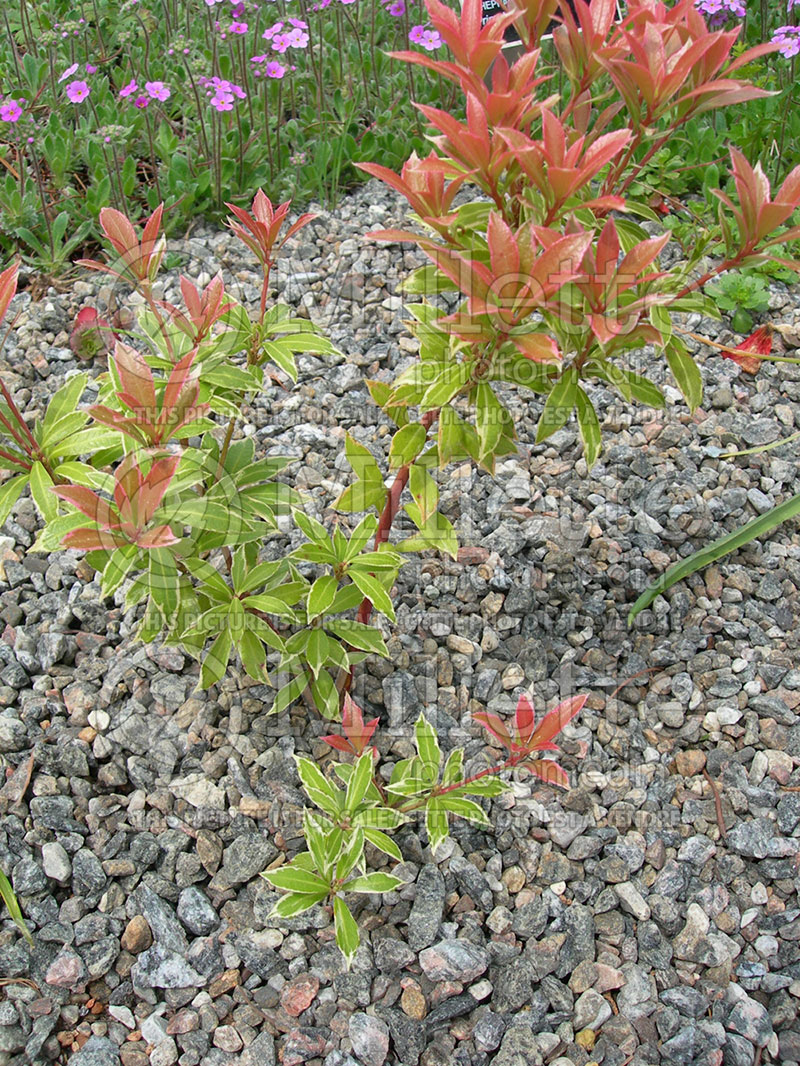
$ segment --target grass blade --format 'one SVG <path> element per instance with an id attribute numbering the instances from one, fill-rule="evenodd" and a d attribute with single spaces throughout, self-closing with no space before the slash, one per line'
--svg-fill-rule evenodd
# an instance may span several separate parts
<path id="1" fill-rule="evenodd" d="M 740 528 L 720 538 L 701 550 L 669 567 L 660 578 L 646 589 L 635 602 L 628 616 L 629 627 L 638 614 L 652 603 L 654 599 L 678 582 L 751 541 L 768 533 L 788 519 L 800 514 L 800 493 L 747 523 Z"/>
<path id="2" fill-rule="evenodd" d="M 33 946 L 33 939 L 24 921 L 20 907 L 10 882 L 4 873 L 0 870 L 0 896 L 5 904 L 10 916 L 30 945 Z"/>

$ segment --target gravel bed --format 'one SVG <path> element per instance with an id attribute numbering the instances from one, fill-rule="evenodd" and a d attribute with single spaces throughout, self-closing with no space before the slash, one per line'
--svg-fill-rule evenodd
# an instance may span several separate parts
<path id="1" fill-rule="evenodd" d="M 470 715 L 480 708 L 509 714 L 521 691 L 533 691 L 540 709 L 577 691 L 590 693 L 585 710 L 564 733 L 562 762 L 575 787 L 562 794 L 521 773 L 493 807 L 491 833 L 458 822 L 434 861 L 421 823 L 400 832 L 405 888 L 357 904 L 363 946 L 345 974 L 325 908 L 282 923 L 267 919 L 277 895 L 257 874 L 302 846 L 294 752 L 326 758 L 325 725 L 299 706 L 278 719 L 265 715 L 274 693 L 233 671 L 216 689 L 195 692 L 198 668 L 177 649 L 137 645 L 131 637 L 137 614 L 103 598 L 78 552 L 26 556 L 38 523 L 29 498 L 22 498 L 0 535 L 0 854 L 35 937 L 31 950 L 8 919 L 0 922 L 0 1066 L 57 1062 L 77 1066 L 383 1066 L 555 1066 L 752 1065 L 800 1063 L 800 906 L 797 898 L 800 825 L 800 668 L 796 664 L 800 546 L 794 522 L 671 590 L 627 629 L 626 614 L 637 594 L 668 565 L 800 490 L 794 445 L 730 461 L 720 451 L 774 441 L 800 427 L 800 366 L 766 365 L 754 380 L 708 352 L 700 361 L 707 388 L 705 406 L 692 417 L 671 384 L 665 413 L 624 406 L 600 387 L 593 392 L 604 424 L 605 452 L 588 476 L 572 423 L 540 447 L 532 445 L 540 401 L 513 401 L 521 449 L 490 477 L 465 464 L 441 478 L 442 505 L 464 545 L 456 563 L 432 553 L 412 558 L 397 581 L 397 627 L 385 630 L 392 658 L 367 660 L 356 680 L 355 697 L 382 721 L 377 744 L 390 760 L 408 756 L 411 725 L 423 708 L 446 750 L 458 744 L 477 769 L 491 753 Z M 345 430 L 386 458 L 389 425 L 369 400 L 364 378 L 387 378 L 414 356 L 397 285 L 420 260 L 415 252 L 363 241 L 367 229 L 405 222 L 396 195 L 372 181 L 300 233 L 276 276 L 281 297 L 326 326 L 342 357 L 301 357 L 297 389 L 271 385 L 248 413 L 259 452 L 296 456 L 293 475 L 312 513 L 329 521 L 331 502 L 347 482 Z M 99 277 L 86 277 L 34 304 L 24 292 L 14 302 L 23 313 L 4 350 L 5 378 L 31 416 L 78 366 L 67 343 L 77 308 L 112 294 Z M 198 227 L 185 242 L 171 242 L 186 273 L 205 282 L 220 266 L 244 301 L 258 300 L 254 263 L 230 234 Z M 769 319 L 800 328 L 798 292 L 775 282 Z M 723 325 L 693 316 L 688 326 L 727 344 L 734 337 Z M 267 550 L 286 550 L 288 529 Z"/>

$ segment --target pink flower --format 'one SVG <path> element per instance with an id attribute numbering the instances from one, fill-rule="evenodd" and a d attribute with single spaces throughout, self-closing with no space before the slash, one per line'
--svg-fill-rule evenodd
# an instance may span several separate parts
<path id="1" fill-rule="evenodd" d="M 78 63 L 74 63 L 66 69 L 58 79 L 58 83 L 61 83 L 71 76 L 77 71 L 78 67 Z"/>
<path id="2" fill-rule="evenodd" d="M 284 26 L 283 21 L 278 21 L 262 33 L 263 39 L 271 40 L 274 36 L 282 31 Z"/>
<path id="3" fill-rule="evenodd" d="M 303 48 L 307 46 L 309 39 L 308 33 L 298 28 L 294 28 L 289 33 L 285 35 L 285 39 L 288 45 L 292 47 Z"/>
<path id="4" fill-rule="evenodd" d="M 90 94 L 90 88 L 85 81 L 73 81 L 66 87 L 66 93 L 69 99 L 74 103 L 78 103 L 84 100 Z"/>
<path id="5" fill-rule="evenodd" d="M 441 46 L 442 42 L 439 32 L 435 30 L 427 29 L 420 25 L 415 25 L 411 30 L 409 34 L 409 38 L 412 42 L 420 44 L 425 50 L 432 51 Z"/>
<path id="6" fill-rule="evenodd" d="M 121 89 L 118 94 L 120 98 L 125 98 L 137 91 L 138 86 L 136 81 L 133 79 Z"/>
<path id="7" fill-rule="evenodd" d="M 142 109 L 146 108 L 149 104 L 149 99 L 144 96 L 139 96 L 134 102 L 136 107 Z"/>
<path id="8" fill-rule="evenodd" d="M 307 29 L 308 25 L 305 21 L 298 19 L 293 18 L 289 18 L 288 21 L 294 28 L 299 29 Z M 800 0 L 796 1 L 800 4 Z"/>
<path id="9" fill-rule="evenodd" d="M 395 2 L 388 6 L 387 9 L 388 13 L 393 17 L 401 17 L 405 12 L 405 5 L 404 0 L 395 0 Z"/>
<path id="10" fill-rule="evenodd" d="M 211 106 L 215 108 L 218 112 L 229 111 L 233 110 L 233 99 L 231 95 L 218 93 L 218 94 L 212 97 L 210 101 Z"/>
<path id="11" fill-rule="evenodd" d="M 268 77 L 279 79 L 285 75 L 287 68 L 283 65 L 276 61 L 270 61 L 265 68 L 265 72 Z"/>
<path id="12" fill-rule="evenodd" d="M 171 90 L 161 81 L 151 81 L 145 83 L 145 89 L 151 98 L 161 101 L 167 100 L 171 95 Z"/>
<path id="13" fill-rule="evenodd" d="M 792 26 L 786 25 L 778 28 L 775 32 L 772 38 L 773 43 L 780 45 L 779 52 L 786 58 L 791 58 L 796 55 L 800 54 L 800 26 Z"/>
<path id="14" fill-rule="evenodd" d="M 0 120 L 5 122 L 16 123 L 22 115 L 22 110 L 17 100 L 9 99 L 0 106 Z"/>
<path id="15" fill-rule="evenodd" d="M 422 37 L 419 43 L 425 50 L 432 51 L 440 47 L 442 43 L 441 37 L 438 31 L 434 30 L 426 29 L 423 33 Z"/>
<path id="16" fill-rule="evenodd" d="M 247 33 L 248 29 L 248 23 L 244 22 L 232 22 L 227 31 L 233 34 L 243 35 Z"/>
<path id="17" fill-rule="evenodd" d="M 85 70 L 87 74 L 93 74 L 97 72 L 97 67 L 89 63 L 85 64 Z"/>

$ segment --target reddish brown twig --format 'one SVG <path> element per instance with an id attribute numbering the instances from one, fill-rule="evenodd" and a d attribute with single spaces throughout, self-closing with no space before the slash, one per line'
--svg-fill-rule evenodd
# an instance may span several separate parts
<path id="1" fill-rule="evenodd" d="M 652 672 L 659 668 L 657 667 L 652 667 L 650 668 L 645 668 L 632 675 L 627 678 L 611 693 L 607 699 L 609 701 L 613 699 L 617 694 L 620 691 L 632 681 L 639 677 Z"/>
<path id="2" fill-rule="evenodd" d="M 704 766 L 701 772 L 711 788 L 715 804 L 716 818 L 721 837 L 727 841 L 727 833 L 724 821 L 720 795 L 716 784 L 711 777 Z"/>

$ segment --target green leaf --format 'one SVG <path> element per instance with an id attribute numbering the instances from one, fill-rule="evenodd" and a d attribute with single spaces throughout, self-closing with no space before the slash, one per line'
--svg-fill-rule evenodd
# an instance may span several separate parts
<path id="1" fill-rule="evenodd" d="M 205 560 L 190 556 L 183 560 L 184 565 L 194 577 L 201 581 L 207 587 L 209 594 L 213 594 L 215 599 L 226 604 L 233 598 L 233 592 L 216 569 L 210 563 Z"/>
<path id="2" fill-rule="evenodd" d="M 324 900 L 330 894 L 326 886 L 326 890 L 315 893 L 290 893 L 279 900 L 270 913 L 269 918 L 290 918 L 305 912 Z"/>
<path id="3" fill-rule="evenodd" d="M 673 325 L 672 316 L 667 308 L 662 305 L 656 304 L 650 308 L 650 320 L 653 326 L 661 333 L 663 342 L 673 335 Z"/>
<path id="4" fill-rule="evenodd" d="M 665 347 L 665 352 L 668 364 L 685 399 L 692 412 L 702 403 L 703 391 L 702 376 L 693 358 L 679 339 L 673 336 L 669 340 Z"/>
<path id="5" fill-rule="evenodd" d="M 482 796 L 493 797 L 497 796 L 508 790 L 509 786 L 498 778 L 487 775 L 464 786 L 459 792 Z"/>
<path id="6" fill-rule="evenodd" d="M 479 448 L 478 438 L 475 429 L 461 418 L 452 406 L 446 405 L 439 412 L 437 435 L 437 443 L 440 469 L 451 462 L 458 461 L 467 457 L 471 457 L 477 461 Z"/>
<path id="7" fill-rule="evenodd" d="M 403 857 L 399 848 L 389 836 L 383 832 L 377 829 L 365 828 L 364 833 L 366 840 L 379 850 L 393 858 L 399 862 L 403 861 Z"/>
<path id="8" fill-rule="evenodd" d="M 636 616 L 658 596 L 678 582 L 753 540 L 763 536 L 787 520 L 800 514 L 800 493 L 717 540 L 709 545 L 672 565 L 638 597 L 628 616 L 628 625 L 631 625 Z"/>
<path id="9" fill-rule="evenodd" d="M 363 553 L 350 563 L 348 572 L 354 569 L 368 573 L 379 572 L 392 572 L 396 574 L 404 563 L 402 556 L 384 543 L 377 550 Z"/>
<path id="10" fill-rule="evenodd" d="M 347 811 L 353 814 L 364 799 L 371 783 L 373 774 L 373 760 L 371 752 L 366 752 L 359 757 L 355 765 L 354 772 L 350 775 L 345 798 L 345 807 Z"/>
<path id="11" fill-rule="evenodd" d="M 418 534 L 406 539 L 398 544 L 397 548 L 404 552 L 421 551 L 434 549 L 447 554 L 453 559 L 457 559 L 458 549 L 458 541 L 456 533 L 450 521 L 443 515 L 437 511 L 421 526 Z M 408 510 L 411 505 L 406 505 L 406 509 L 414 519 L 414 514 Z"/>
<path id="12" fill-rule="evenodd" d="M 368 514 L 364 516 L 350 535 L 347 551 L 345 555 L 345 561 L 350 562 L 364 549 L 377 528 L 378 520 L 375 515 Z"/>
<path id="13" fill-rule="evenodd" d="M 338 895 L 334 900 L 334 921 L 336 942 L 344 957 L 347 971 L 349 970 L 360 943 L 360 937 L 357 924 L 343 900 Z"/>
<path id="14" fill-rule="evenodd" d="M 434 854 L 449 835 L 449 825 L 447 811 L 442 808 L 439 800 L 431 797 L 426 806 L 426 826 L 431 850 Z"/>
<path id="15" fill-rule="evenodd" d="M 27 473 L 12 478 L 4 483 L 0 487 L 0 526 L 5 522 L 12 510 L 14 505 L 24 490 L 29 481 L 29 477 Z M 84 516 L 80 516 L 82 522 Z"/>
<path id="16" fill-rule="evenodd" d="M 329 782 L 313 761 L 307 758 L 297 757 L 296 761 L 298 772 L 305 792 L 314 803 L 332 817 L 338 817 L 342 809 L 342 793 Z"/>
<path id="17" fill-rule="evenodd" d="M 326 621 L 325 629 L 353 647 L 368 652 L 378 654 L 384 657 L 388 657 L 388 652 L 380 632 L 375 628 L 355 621 L 343 620 Z"/>
<path id="18" fill-rule="evenodd" d="M 238 594 L 242 592 L 242 586 L 246 578 L 247 570 L 247 552 L 253 549 L 254 545 L 250 545 L 238 548 L 233 555 L 231 577 L 234 591 Z"/>
<path id="19" fill-rule="evenodd" d="M 468 820 L 478 823 L 483 826 L 488 826 L 490 823 L 485 811 L 476 802 L 453 794 L 446 794 L 437 798 L 443 809 L 455 813 Z"/>
<path id="20" fill-rule="evenodd" d="M 346 846 L 341 852 L 336 864 L 335 875 L 337 881 L 343 881 L 362 860 L 365 840 L 363 830 L 355 829 L 351 833 Z"/>
<path id="21" fill-rule="evenodd" d="M 287 565 L 284 559 L 275 561 L 259 563 L 248 572 L 242 582 L 241 587 L 236 590 L 240 593 L 251 592 L 257 588 L 267 584 L 275 577 L 281 577 L 286 573 Z"/>
<path id="22" fill-rule="evenodd" d="M 315 867 L 325 879 L 329 879 L 330 869 L 326 849 L 326 831 L 320 818 L 307 808 L 303 809 L 303 834 Z M 326 823 L 329 827 L 331 823 Z"/>
<path id="23" fill-rule="evenodd" d="M 240 534 L 253 528 L 238 508 L 212 500 L 208 497 L 184 498 L 170 515 L 170 522 L 177 521 L 189 526 L 193 530 L 225 531 L 226 543 L 230 544 L 241 541 Z"/>
<path id="24" fill-rule="evenodd" d="M 207 688 L 221 680 L 225 675 L 230 657 L 233 642 L 231 633 L 227 630 L 220 633 L 212 644 L 202 663 L 199 685 L 200 688 Z"/>
<path id="25" fill-rule="evenodd" d="M 88 420 L 88 415 L 84 412 L 73 412 L 64 415 L 56 421 L 48 424 L 47 422 L 42 423 L 41 446 L 48 454 L 52 446 L 68 439 L 82 429 Z"/>
<path id="26" fill-rule="evenodd" d="M 582 388 L 578 387 L 576 392 L 577 416 L 580 434 L 582 439 L 587 466 L 590 470 L 598 458 L 602 445 L 602 434 L 598 417 L 593 404 Z"/>
<path id="27" fill-rule="evenodd" d="M 109 553 L 108 561 L 103 571 L 101 585 L 104 596 L 111 597 L 132 568 L 140 553 L 138 546 L 131 544 L 120 547 Z"/>
<path id="28" fill-rule="evenodd" d="M 17 899 L 10 882 L 5 874 L 0 870 L 0 895 L 8 911 L 9 915 L 20 931 L 28 943 L 33 947 L 34 945 L 33 939 L 26 925 Z"/>
<path id="29" fill-rule="evenodd" d="M 570 366 L 564 372 L 559 380 L 555 383 L 546 400 L 537 428 L 536 443 L 540 443 L 565 425 L 571 416 L 577 402 L 578 380 L 578 372 L 575 366 Z"/>
<path id="30" fill-rule="evenodd" d="M 442 774 L 442 785 L 452 785 L 462 780 L 464 775 L 463 764 L 463 749 L 459 748 L 453 748 L 449 755 Z"/>
<path id="31" fill-rule="evenodd" d="M 307 604 L 307 614 L 309 622 L 328 610 L 334 600 L 338 586 L 338 580 L 329 574 L 316 579 L 309 592 Z"/>
<path id="32" fill-rule="evenodd" d="M 366 829 L 397 829 L 405 820 L 405 816 L 397 810 L 382 806 L 370 806 L 359 812 L 353 819 L 353 824 Z M 374 789 L 369 793 L 375 797 L 379 797 L 379 793 Z"/>
<path id="33" fill-rule="evenodd" d="M 260 875 L 274 887 L 284 891 L 292 892 L 307 895 L 318 895 L 322 893 L 327 896 L 331 887 L 322 877 L 292 863 L 274 870 L 264 872 Z"/>
<path id="34" fill-rule="evenodd" d="M 352 567 L 349 573 L 352 580 L 357 586 L 365 598 L 369 599 L 375 608 L 385 615 L 392 621 L 396 620 L 394 608 L 388 593 L 377 578 L 361 572 Z"/>
<path id="35" fill-rule="evenodd" d="M 283 600 L 276 595 L 261 594 L 251 596 L 247 596 L 242 602 L 246 609 L 253 610 L 262 611 L 269 614 L 273 614 L 292 620 L 295 618 L 295 613 L 288 608 Z"/>
<path id="36" fill-rule="evenodd" d="M 400 287 L 403 292 L 410 294 L 431 295 L 437 293 L 455 291 L 456 287 L 455 283 L 432 264 L 427 264 L 416 269 L 402 282 Z"/>
<path id="37" fill-rule="evenodd" d="M 263 681 L 267 680 L 266 657 L 264 646 L 253 631 L 249 628 L 241 631 L 237 639 L 238 651 L 243 666 L 248 675 L 256 680 Z"/>
<path id="38" fill-rule="evenodd" d="M 58 550 L 61 546 L 61 542 L 66 533 L 78 528 L 96 528 L 87 522 L 87 517 L 78 512 L 72 512 L 65 515 L 61 515 L 39 531 L 35 542 L 29 551 L 39 551 L 52 552 Z M 24 475 L 24 485 L 28 483 L 28 476 Z"/>
<path id="39" fill-rule="evenodd" d="M 665 400 L 662 392 L 655 384 L 645 377 L 630 371 L 622 371 L 627 377 L 633 397 L 643 403 L 656 408 L 665 408 Z"/>
<path id="40" fill-rule="evenodd" d="M 306 646 L 305 657 L 312 671 L 314 678 L 318 677 L 322 668 L 328 660 L 329 648 L 328 637 L 321 628 L 311 629 Z"/>
<path id="41" fill-rule="evenodd" d="M 470 365 L 466 363 L 457 363 L 448 366 L 425 391 L 419 402 L 420 408 L 424 410 L 436 409 L 450 402 L 469 380 L 471 371 Z"/>
<path id="42" fill-rule="evenodd" d="M 378 511 L 382 510 L 386 499 L 387 491 L 383 484 L 373 483 L 359 480 L 346 488 L 336 500 L 333 505 L 336 510 L 352 513 L 359 513 L 368 510 L 373 507 Z"/>
<path id="43" fill-rule="evenodd" d="M 474 392 L 476 411 L 475 419 L 480 445 L 481 458 L 494 454 L 497 444 L 503 434 L 504 423 L 508 417 L 508 413 L 498 399 L 490 385 L 481 381 L 476 387 Z"/>
<path id="44" fill-rule="evenodd" d="M 310 688 L 315 707 L 323 717 L 330 720 L 338 718 L 340 709 L 339 702 L 339 695 L 334 682 L 329 672 L 323 668 L 317 678 L 311 680 Z"/>
<path id="45" fill-rule="evenodd" d="M 51 462 L 63 457 L 75 458 L 80 455 L 93 455 L 96 462 L 96 453 L 101 449 L 120 446 L 120 435 L 116 430 L 99 427 L 91 427 L 79 431 L 60 441 L 49 449 L 48 456 Z"/>
<path id="46" fill-rule="evenodd" d="M 435 512 L 439 499 L 439 489 L 433 477 L 423 468 L 415 464 L 410 467 L 409 478 L 409 489 L 418 508 L 422 524 L 426 523 Z"/>
<path id="47" fill-rule="evenodd" d="M 357 478 L 372 484 L 383 483 L 383 479 L 377 463 L 372 454 L 366 446 L 360 444 L 348 433 L 346 437 L 345 454 Z"/>
<path id="48" fill-rule="evenodd" d="M 395 469 L 409 464 L 417 457 L 425 444 L 427 436 L 427 430 L 419 423 L 412 423 L 398 430 L 392 440 L 389 456 L 390 469 Z"/>
<path id="49" fill-rule="evenodd" d="M 423 765 L 426 778 L 432 783 L 437 779 L 441 760 L 441 753 L 433 726 L 427 720 L 423 712 L 421 713 L 415 725 L 415 737 L 417 750 Z"/>
<path id="50" fill-rule="evenodd" d="M 381 893 L 393 891 L 405 883 L 401 878 L 381 872 L 374 872 L 348 882 L 344 887 L 347 892 Z"/>
<path id="51" fill-rule="evenodd" d="M 52 522 L 58 515 L 58 499 L 52 491 L 53 481 L 42 463 L 38 461 L 33 463 L 30 473 L 30 483 L 31 495 L 38 510 L 46 522 Z"/>
<path id="52" fill-rule="evenodd" d="M 316 519 L 302 511 L 298 510 L 294 514 L 295 523 L 310 541 L 326 548 L 332 550 L 332 545 L 325 527 Z"/>
<path id="53" fill-rule="evenodd" d="M 261 351 L 274 363 L 290 377 L 293 382 L 297 382 L 297 372 L 296 363 L 291 348 L 280 340 L 275 341 L 264 341 L 261 347 Z"/>
<path id="54" fill-rule="evenodd" d="M 400 760 L 394 767 L 390 782 L 386 787 L 387 791 L 397 795 L 411 796 L 430 788 L 430 781 L 423 771 L 423 766 L 417 756 L 409 759 Z"/>
<path id="55" fill-rule="evenodd" d="M 73 460 L 62 463 L 55 467 L 54 472 L 62 482 L 76 484 L 91 488 L 113 493 L 114 483 L 114 477 L 97 470 L 85 463 Z"/>
<path id="56" fill-rule="evenodd" d="M 308 676 L 304 669 L 287 684 L 281 687 L 275 697 L 270 713 L 276 714 L 282 712 L 299 698 L 308 684 Z"/>
<path id="57" fill-rule="evenodd" d="M 178 592 L 180 579 L 176 561 L 168 549 L 149 550 L 147 559 L 149 572 L 151 595 L 162 615 L 164 623 L 168 628 L 172 625 L 178 609 Z"/>
<path id="58" fill-rule="evenodd" d="M 55 424 L 64 416 L 75 412 L 79 401 L 86 387 L 89 375 L 85 373 L 78 373 L 56 391 L 48 404 L 42 424 L 48 429 Z"/>

